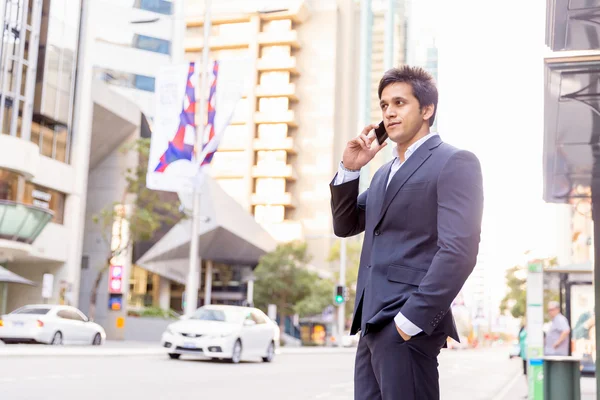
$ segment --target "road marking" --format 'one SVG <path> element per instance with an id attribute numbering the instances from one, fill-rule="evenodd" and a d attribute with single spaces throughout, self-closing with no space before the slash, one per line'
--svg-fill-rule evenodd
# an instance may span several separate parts
<path id="1" fill-rule="evenodd" d="M 511 380 L 493 399 L 494 400 L 504 400 L 507 395 L 517 382 L 522 376 L 523 374 L 520 370 Z"/>

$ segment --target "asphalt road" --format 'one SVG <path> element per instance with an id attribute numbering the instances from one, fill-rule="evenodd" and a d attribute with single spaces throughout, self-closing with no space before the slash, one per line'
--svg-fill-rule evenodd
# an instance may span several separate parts
<path id="1" fill-rule="evenodd" d="M 236 365 L 219 362 L 187 359 L 169 360 L 167 356 L 85 356 L 7 357 L 0 359 L 0 400 L 113 400 L 128 399 L 160 400 L 193 398 L 198 399 L 306 400 L 310 399 L 351 400 L 353 387 L 353 352 L 337 353 L 280 354 L 272 364 L 257 362 L 246 362 Z M 507 348 L 466 351 L 445 351 L 440 358 L 442 400 L 496 400 L 519 372 L 519 360 L 509 360 Z"/>

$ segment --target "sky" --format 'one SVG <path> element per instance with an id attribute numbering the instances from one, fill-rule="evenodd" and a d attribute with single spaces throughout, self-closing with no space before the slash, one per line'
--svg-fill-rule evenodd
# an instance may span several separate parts
<path id="1" fill-rule="evenodd" d="M 504 293 L 504 271 L 515 264 L 525 262 L 528 256 L 555 256 L 561 231 L 557 216 L 562 206 L 545 204 L 542 198 L 543 175 L 542 170 L 544 75 L 543 63 L 545 28 L 545 2 L 514 0 L 497 1 L 465 0 L 454 2 L 439 0 L 412 0 L 411 5 L 413 29 L 435 34 L 439 53 L 439 79 L 438 130 L 444 140 L 458 147 L 473 151 L 481 161 L 484 178 L 485 206 L 481 250 L 485 252 L 489 273 L 498 283 L 494 289 L 497 298 Z"/>

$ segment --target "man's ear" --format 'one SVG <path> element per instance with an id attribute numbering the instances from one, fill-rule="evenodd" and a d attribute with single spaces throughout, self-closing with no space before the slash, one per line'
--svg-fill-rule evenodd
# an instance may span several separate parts
<path id="1" fill-rule="evenodd" d="M 432 104 L 423 107 L 422 112 L 423 118 L 424 120 L 428 120 L 432 117 L 435 110 L 435 106 Z"/>

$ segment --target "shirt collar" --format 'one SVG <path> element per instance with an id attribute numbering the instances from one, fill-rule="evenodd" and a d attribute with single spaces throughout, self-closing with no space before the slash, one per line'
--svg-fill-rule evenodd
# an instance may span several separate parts
<path id="1" fill-rule="evenodd" d="M 424 143 L 429 139 L 435 136 L 439 136 L 437 132 L 432 132 L 427 135 L 411 145 L 407 149 L 405 153 L 405 161 Z M 392 155 L 397 158 L 399 156 L 397 146 L 395 146 L 392 151 Z"/>

